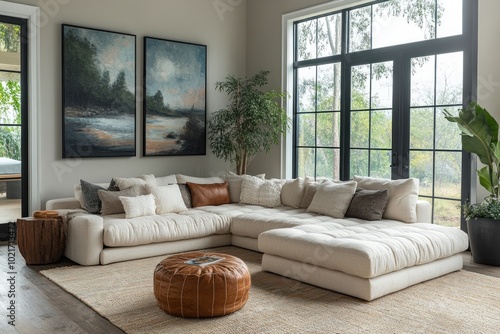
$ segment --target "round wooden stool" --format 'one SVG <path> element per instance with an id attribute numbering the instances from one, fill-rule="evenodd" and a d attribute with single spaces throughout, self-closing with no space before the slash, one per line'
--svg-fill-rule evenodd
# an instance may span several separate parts
<path id="1" fill-rule="evenodd" d="M 156 267 L 154 274 L 154 293 L 159 307 L 169 314 L 182 317 L 194 317 L 198 318 L 220 316 L 235 312 L 244 306 L 248 299 L 251 282 L 250 274 L 246 265 L 241 259 L 227 254 L 198 252 L 191 252 L 169 256 L 161 261 Z M 203 266 L 185 263 L 188 261 L 203 256 L 216 256 L 224 258 L 224 260 Z"/>
<path id="2" fill-rule="evenodd" d="M 62 217 L 52 218 L 33 218 L 29 217 L 17 219 L 17 242 L 19 250 L 28 265 L 35 264 L 45 264 L 57 262 L 61 257 L 64 251 L 67 230 L 67 226 L 63 222 Z"/>

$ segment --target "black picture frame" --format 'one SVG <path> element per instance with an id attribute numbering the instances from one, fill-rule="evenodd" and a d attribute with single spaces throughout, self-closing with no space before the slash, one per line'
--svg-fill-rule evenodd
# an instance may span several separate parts
<path id="1" fill-rule="evenodd" d="M 143 156 L 152 156 L 206 155 L 206 77 L 207 49 L 206 45 L 176 41 L 145 36 L 144 41 L 143 119 Z"/>
<path id="2" fill-rule="evenodd" d="M 62 158 L 123 157 L 136 155 L 136 35 L 121 33 L 105 30 L 62 24 L 62 105 L 63 111 L 62 130 Z"/>

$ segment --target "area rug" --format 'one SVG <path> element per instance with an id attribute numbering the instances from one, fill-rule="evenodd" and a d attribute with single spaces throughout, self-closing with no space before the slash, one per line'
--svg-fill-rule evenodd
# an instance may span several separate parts
<path id="1" fill-rule="evenodd" d="M 222 247 L 210 250 L 238 256 L 247 263 L 251 272 L 252 284 L 249 301 L 241 310 L 227 316 L 205 319 L 184 319 L 168 315 L 157 306 L 153 291 L 153 271 L 156 265 L 164 256 L 100 266 L 71 266 L 42 271 L 43 275 L 79 299 L 127 333 L 326 333 L 497 333 L 500 329 L 500 279 L 465 271 L 456 272 L 403 290 L 370 302 L 361 300 L 262 271 L 261 264 L 262 254 L 234 247 Z"/>

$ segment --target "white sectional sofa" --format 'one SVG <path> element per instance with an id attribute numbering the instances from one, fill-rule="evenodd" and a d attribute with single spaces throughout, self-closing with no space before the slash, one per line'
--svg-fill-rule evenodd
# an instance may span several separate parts
<path id="1" fill-rule="evenodd" d="M 222 205 L 211 205 L 205 192 L 201 197 L 191 189 L 193 207 L 180 211 L 131 217 L 130 212 L 105 215 L 91 214 L 82 209 L 81 194 L 75 193 L 75 198 L 55 199 L 47 202 L 46 209 L 59 210 L 68 223 L 68 231 L 65 256 L 81 265 L 96 265 L 218 246 L 233 245 L 264 253 L 262 266 L 265 270 L 367 300 L 371 300 L 420 282 L 461 269 L 463 264 L 460 253 L 468 248 L 468 236 L 458 229 L 430 224 L 430 208 L 428 202 L 418 200 L 418 185 L 415 193 L 415 179 L 410 188 L 407 181 L 395 181 L 367 178 L 355 178 L 354 187 L 363 185 L 363 189 L 387 195 L 382 219 L 369 220 L 345 216 L 354 204 L 354 195 L 349 193 L 345 199 L 337 195 L 343 191 L 352 193 L 353 186 L 329 181 L 330 189 L 321 183 L 303 179 L 289 180 L 263 180 L 255 177 L 230 175 L 226 178 L 193 178 L 181 175 L 155 182 L 155 188 L 176 182 L 190 186 L 207 184 L 199 189 L 216 185 L 219 192 L 225 186 L 229 196 Z M 338 213 L 339 203 L 343 201 L 350 207 L 346 211 Z M 372 210 L 369 200 L 360 207 Z M 411 223 L 394 219 L 394 215 Z M 163 205 L 156 200 L 157 208 Z"/>

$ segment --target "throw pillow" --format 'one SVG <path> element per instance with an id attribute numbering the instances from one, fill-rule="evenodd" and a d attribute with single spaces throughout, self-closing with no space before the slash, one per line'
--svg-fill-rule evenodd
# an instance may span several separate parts
<path id="1" fill-rule="evenodd" d="M 260 174 L 255 176 L 247 175 L 239 175 L 232 172 L 228 172 L 225 178 L 228 183 L 229 187 L 229 191 L 232 204 L 233 203 L 238 203 L 240 200 L 242 181 L 245 179 L 250 179 L 254 177 L 261 179 L 265 179 L 265 174 Z"/>
<path id="2" fill-rule="evenodd" d="M 74 186 L 74 197 L 79 201 L 82 208 L 84 208 L 85 204 L 83 196 L 81 184 L 81 179 L 80 182 L 76 183 Z M 107 188 L 107 189 L 111 191 L 116 191 L 113 187 L 114 182 L 111 179 L 111 183 L 91 183 L 105 189 Z"/>
<path id="3" fill-rule="evenodd" d="M 381 220 L 384 212 L 387 205 L 388 199 L 388 190 L 370 190 L 359 188 L 357 188 L 355 193 L 352 199 L 348 209 L 345 215 L 347 217 L 358 218 L 370 221 L 375 220 Z"/>
<path id="4" fill-rule="evenodd" d="M 291 180 L 287 180 L 283 185 L 281 195 L 281 201 L 283 205 L 289 206 L 295 208 L 300 208 L 301 203 L 306 189 L 307 184 L 313 180 L 308 177 L 305 178 L 298 178 Z"/>
<path id="5" fill-rule="evenodd" d="M 240 198 L 240 203 L 256 205 L 260 205 L 266 207 L 276 207 L 281 205 L 281 192 L 283 181 L 278 179 L 264 180 L 257 178 L 253 178 L 251 179 L 244 179 L 242 182 Z"/>
<path id="6" fill-rule="evenodd" d="M 82 193 L 82 208 L 88 212 L 93 214 L 100 213 L 101 207 L 101 202 L 98 196 L 98 190 L 106 190 L 106 189 L 96 184 L 93 184 L 83 180 L 80 180 L 80 184 Z"/>
<path id="7" fill-rule="evenodd" d="M 336 218 L 344 218 L 346 212 L 353 197 L 356 190 L 356 182 L 352 181 L 342 182 L 335 182 L 327 180 L 322 182 L 321 186 L 317 190 L 310 205 L 307 209 L 307 212 L 312 212 L 327 215 Z"/>
<path id="8" fill-rule="evenodd" d="M 192 207 L 194 208 L 202 206 L 213 205 L 229 204 L 231 202 L 229 194 L 228 184 L 227 182 L 221 183 L 206 184 L 202 184 L 187 182 L 187 185 L 190 191 L 192 200 Z"/>
<path id="9" fill-rule="evenodd" d="M 316 182 L 311 180 L 310 182 L 306 182 L 305 190 L 299 207 L 302 208 L 306 209 L 309 207 L 316 192 L 321 185 L 321 182 Z"/>
<path id="10" fill-rule="evenodd" d="M 148 216 L 155 215 L 156 206 L 155 201 L 154 195 L 150 194 L 148 195 L 144 195 L 133 197 L 120 196 L 118 197 L 124 207 L 126 218 L 132 218 L 144 216 Z"/>
<path id="11" fill-rule="evenodd" d="M 219 177 L 194 177 L 181 174 L 176 174 L 177 183 L 181 184 L 185 184 L 189 182 L 191 183 L 204 184 L 224 183 L 225 181 L 223 178 Z"/>
<path id="12" fill-rule="evenodd" d="M 383 218 L 396 220 L 408 223 L 416 223 L 417 221 L 416 205 L 418 200 L 419 184 L 419 180 L 414 178 L 395 180 L 376 178 L 355 176 L 354 179 L 358 184 L 359 187 L 372 190 L 388 190 L 388 201 L 386 209 L 383 215 Z"/>
<path id="13" fill-rule="evenodd" d="M 135 185 L 126 189 L 118 191 L 114 191 L 98 190 L 98 195 L 102 203 L 101 212 L 102 215 L 106 215 L 124 213 L 124 208 L 118 196 L 122 196 L 133 197 L 152 193 L 150 187 L 146 185 Z"/>
<path id="14" fill-rule="evenodd" d="M 156 185 L 159 186 L 165 186 L 171 184 L 176 184 L 177 182 L 176 175 L 174 174 L 170 175 L 161 177 L 156 177 Z"/>
<path id="15" fill-rule="evenodd" d="M 186 184 L 177 184 L 177 185 L 179 188 L 181 195 L 182 198 L 186 207 L 188 208 L 192 208 L 192 202 L 190 190 Z"/>
<path id="16" fill-rule="evenodd" d="M 154 196 L 156 207 L 156 214 L 176 213 L 188 210 L 184 202 L 178 184 L 173 184 L 171 185 L 155 187 L 151 187 L 151 191 Z"/>
<path id="17" fill-rule="evenodd" d="M 121 190 L 123 190 L 135 185 L 146 185 L 148 184 L 152 186 L 157 186 L 156 179 L 153 174 L 148 174 L 150 175 L 142 175 L 138 177 L 132 178 L 114 178 L 115 183 L 117 187 Z"/>

